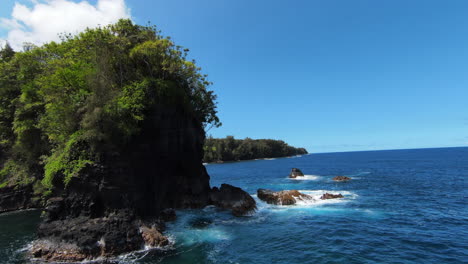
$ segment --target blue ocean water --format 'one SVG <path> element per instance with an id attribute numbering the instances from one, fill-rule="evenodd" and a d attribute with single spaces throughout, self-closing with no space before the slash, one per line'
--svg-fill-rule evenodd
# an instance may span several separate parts
<path id="1" fill-rule="evenodd" d="M 292 206 L 278 206 L 265 204 L 257 199 L 258 211 L 252 216 L 237 218 L 224 211 L 209 207 L 202 210 L 178 210 L 178 220 L 169 224 L 167 233 L 175 244 L 167 249 L 126 255 L 119 262 L 157 263 L 357 263 L 468 263 L 468 148 L 431 149 L 357 152 L 321 154 L 313 154 L 300 157 L 206 165 L 211 178 L 212 186 L 228 183 L 242 188 L 254 195 L 259 187 L 277 190 L 297 189 L 312 195 L 316 199 Z M 24 213 L 0 215 L 0 258 L 16 252 L 13 248 L 21 248 L 31 240 L 31 230 L 26 227 L 23 233 L 15 235 L 5 235 L 9 228 L 19 229 L 18 223 L 13 227 L 5 227 L 3 223 L 12 217 L 25 218 Z M 300 168 L 306 175 L 305 179 L 299 180 L 286 178 L 292 167 Z M 318 197 L 325 192 L 344 194 L 344 199 L 321 201 Z M 330 179 L 338 174 L 353 177 L 350 182 L 335 182 Z"/>

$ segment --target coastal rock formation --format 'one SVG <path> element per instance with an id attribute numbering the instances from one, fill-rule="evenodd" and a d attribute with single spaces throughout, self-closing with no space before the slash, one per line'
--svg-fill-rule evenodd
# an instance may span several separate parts
<path id="1" fill-rule="evenodd" d="M 258 198 L 270 204 L 283 205 L 291 205 L 296 204 L 297 200 L 308 200 L 312 199 L 312 197 L 308 195 L 302 193 L 296 190 L 287 190 L 275 192 L 270 190 L 264 189 L 259 189 L 258 188 L 257 193 Z"/>
<path id="2" fill-rule="evenodd" d="M 345 197 L 341 194 L 334 194 L 327 193 L 323 194 L 320 198 L 320 199 L 324 200 L 326 199 L 330 199 L 343 198 Z"/>
<path id="3" fill-rule="evenodd" d="M 11 211 L 40 207 L 40 203 L 39 199 L 33 196 L 33 188 L 31 184 L 24 186 L 8 186 L 0 189 L 0 213 Z"/>
<path id="4" fill-rule="evenodd" d="M 153 247 L 161 247 L 166 246 L 169 244 L 169 240 L 164 236 L 161 233 L 154 225 L 150 229 L 146 226 L 142 226 L 140 229 L 141 234 L 146 246 Z"/>
<path id="5" fill-rule="evenodd" d="M 352 179 L 350 177 L 342 176 L 337 176 L 332 179 L 335 181 L 348 181 Z"/>
<path id="6" fill-rule="evenodd" d="M 46 262 L 52 262 L 56 260 L 61 260 L 61 262 L 81 262 L 88 259 L 87 255 L 81 252 L 77 245 L 71 244 L 67 244 L 63 243 L 61 244 L 53 243 L 46 241 L 40 240 L 35 242 L 30 250 L 31 256 L 33 258 L 40 259 Z"/>
<path id="7" fill-rule="evenodd" d="M 211 204 L 231 210 L 234 215 L 239 216 L 255 210 L 255 201 L 250 195 L 239 188 L 224 184 L 219 188 L 209 188 L 209 176 L 201 162 L 204 133 L 202 127 L 193 119 L 187 117 L 183 112 L 167 107 L 156 109 L 142 134 L 129 146 L 128 150 L 118 155 L 108 156 L 106 162 L 85 167 L 78 177 L 73 177 L 66 188 L 60 187 L 60 182 L 55 183 L 59 187 L 54 191 L 57 196 L 48 200 L 45 219 L 38 228 L 38 242 L 34 244 L 31 254 L 37 258 L 50 261 L 78 261 L 100 257 L 109 257 L 143 248 L 145 244 L 151 246 L 165 246 L 168 240 L 161 234 L 163 228 L 158 221 L 175 220 L 175 211 L 166 208 L 201 208 Z M 143 219 L 152 223 L 147 224 Z"/>
<path id="8" fill-rule="evenodd" d="M 254 212 L 256 209 L 256 202 L 248 193 L 237 187 L 232 186 L 228 184 L 222 184 L 220 188 L 214 187 L 211 192 L 210 195 L 211 202 L 212 204 L 221 208 L 231 210 L 232 214 L 236 216 L 242 216 Z"/>
<path id="9" fill-rule="evenodd" d="M 292 168 L 292 169 L 289 175 L 289 178 L 294 178 L 304 176 L 304 175 L 301 170 L 296 168 Z"/>
<path id="10" fill-rule="evenodd" d="M 100 257 L 106 258 L 151 246 L 162 246 L 168 242 L 162 235 L 162 221 L 175 220 L 175 211 L 167 209 L 200 208 L 213 204 L 233 211 L 233 215 L 242 215 L 255 209 L 255 200 L 239 188 L 227 185 L 211 189 L 207 172 L 202 163 L 206 126 L 221 126 L 216 109 L 216 95 L 207 88 L 210 84 L 195 63 L 187 60 L 187 51 L 160 34 L 151 26 L 139 26 L 127 19 L 122 19 L 113 25 L 89 29 L 52 46 L 46 45 L 34 48 L 34 52 L 14 53 L 6 60 L 0 59 L 0 68 L 8 67 L 8 72 L 0 71 L 0 80 L 9 80 L 2 83 L 0 109 L 1 117 L 0 186 L 15 185 L 0 190 L 1 211 L 13 210 L 32 207 L 33 193 L 47 201 L 43 222 L 38 226 L 37 240 L 32 247 L 31 253 L 34 257 L 53 262 L 67 262 Z M 26 79 L 19 78 L 33 63 L 35 69 L 28 72 Z M 13 103 L 27 97 L 28 103 Z M 33 181 L 35 186 L 20 187 Z M 96 45 L 88 45 L 91 38 Z"/>

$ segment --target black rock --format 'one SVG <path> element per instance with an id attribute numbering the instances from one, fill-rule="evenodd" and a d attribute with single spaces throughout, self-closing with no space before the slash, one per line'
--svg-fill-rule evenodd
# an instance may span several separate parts
<path id="1" fill-rule="evenodd" d="M 295 178 L 299 176 L 300 178 L 300 176 L 304 176 L 304 175 L 300 169 L 296 168 L 292 168 L 292 169 L 289 175 L 289 178 Z"/>
<path id="2" fill-rule="evenodd" d="M 231 210 L 233 215 L 237 216 L 241 216 L 246 215 L 255 211 L 256 209 L 256 203 L 254 199 L 246 192 L 240 188 L 227 184 L 222 184 L 220 190 L 216 187 L 213 188 L 210 195 L 211 203 L 216 206 L 225 209 Z"/>

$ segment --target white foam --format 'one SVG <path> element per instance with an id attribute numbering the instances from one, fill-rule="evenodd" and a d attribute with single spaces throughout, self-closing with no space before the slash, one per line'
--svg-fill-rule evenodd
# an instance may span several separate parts
<path id="1" fill-rule="evenodd" d="M 299 176 L 295 178 L 290 178 L 288 177 L 289 179 L 294 180 L 317 180 L 321 178 L 322 178 L 322 176 L 316 175 L 306 175 L 302 176 Z"/>
<path id="2" fill-rule="evenodd" d="M 312 207 L 316 207 L 331 204 L 346 203 L 358 197 L 358 195 L 354 193 L 348 191 L 336 190 L 297 190 L 300 192 L 308 195 L 312 198 L 307 199 L 296 197 L 296 205 L 277 205 L 269 204 L 259 199 L 256 195 L 251 195 L 256 199 L 257 203 L 257 207 L 259 211 L 265 210 L 269 210 L 288 209 L 298 209 Z M 319 198 L 325 193 L 338 194 L 342 194 L 345 198 L 327 199 L 323 200 Z"/>

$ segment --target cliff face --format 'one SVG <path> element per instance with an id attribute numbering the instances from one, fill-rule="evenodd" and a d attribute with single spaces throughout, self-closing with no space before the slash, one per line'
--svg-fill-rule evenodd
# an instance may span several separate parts
<path id="1" fill-rule="evenodd" d="M 38 198 L 33 197 L 33 189 L 32 185 L 27 185 L 25 186 L 15 186 L 5 187 L 0 189 L 0 213 L 11 211 L 26 209 L 32 208 L 36 208 L 40 206 Z"/>
<path id="2" fill-rule="evenodd" d="M 204 136 L 203 129 L 196 120 L 176 108 L 158 107 L 145 122 L 141 135 L 135 138 L 122 153 L 110 153 L 102 163 L 87 167 L 80 176 L 72 179 L 68 186 L 64 187 L 60 196 L 50 199 L 47 206 L 47 215 L 38 232 L 40 240 L 33 249 L 33 256 L 45 259 L 68 261 L 77 261 L 98 256 L 108 256 L 142 248 L 145 242 L 141 232 L 142 228 L 152 227 L 162 233 L 163 226 L 157 218 L 165 208 L 201 208 L 211 203 L 210 194 L 209 177 L 201 161 Z M 67 248 L 67 254 L 63 254 L 63 248 Z"/>
<path id="3" fill-rule="evenodd" d="M 103 216 L 115 210 L 131 208 L 139 217 L 157 216 L 162 209 L 169 208 L 199 208 L 207 205 L 209 201 L 209 177 L 201 162 L 204 131 L 194 119 L 175 108 L 160 107 L 155 109 L 153 113 L 146 121 L 141 134 L 128 144 L 127 148 L 120 153 L 108 153 L 100 164 L 90 166 L 84 170 L 79 177 L 73 178 L 62 194 L 65 204 L 57 218 L 62 218 L 71 215 L 79 215 L 95 217 Z"/>

